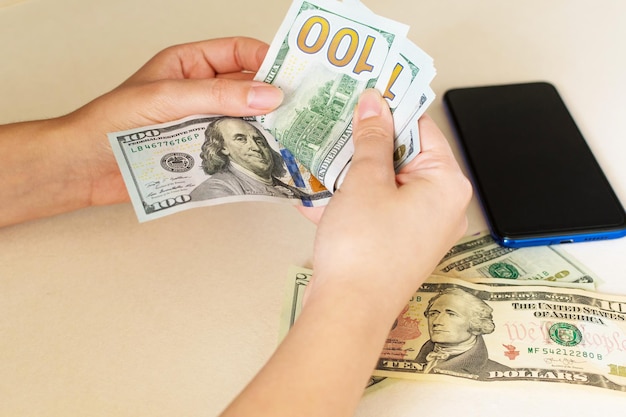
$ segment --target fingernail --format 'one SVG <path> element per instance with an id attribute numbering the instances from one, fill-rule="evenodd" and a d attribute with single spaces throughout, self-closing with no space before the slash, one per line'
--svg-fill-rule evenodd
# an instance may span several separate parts
<path id="1" fill-rule="evenodd" d="M 372 88 L 364 90 L 359 99 L 357 107 L 357 120 L 363 120 L 372 117 L 376 117 L 381 115 L 383 107 L 386 104 L 380 93 L 376 90 Z"/>
<path id="2" fill-rule="evenodd" d="M 271 110 L 279 106 L 283 100 L 283 93 L 281 89 L 270 85 L 263 85 L 253 86 L 248 93 L 247 102 L 249 107 L 261 110 Z"/>

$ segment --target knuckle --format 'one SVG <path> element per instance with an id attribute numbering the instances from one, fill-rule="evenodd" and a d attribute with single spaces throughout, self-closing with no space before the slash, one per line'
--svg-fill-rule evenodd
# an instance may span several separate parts
<path id="1" fill-rule="evenodd" d="M 354 137 L 354 140 L 358 141 L 371 140 L 375 140 L 388 139 L 393 135 L 386 128 L 380 125 L 376 124 L 367 124 L 359 127 L 359 129 L 353 133 Z"/>
<path id="2" fill-rule="evenodd" d="M 228 87 L 226 80 L 213 79 L 209 86 L 209 93 L 212 98 L 216 103 L 225 104 L 232 98 L 234 94 L 234 90 L 232 86 Z"/>
<path id="3" fill-rule="evenodd" d="M 159 105 L 166 105 L 170 103 L 171 99 L 175 96 L 176 92 L 175 86 L 170 82 L 166 80 L 155 82 L 150 83 L 145 86 L 148 96 L 153 97 L 153 103 Z"/>
<path id="4" fill-rule="evenodd" d="M 171 83 L 166 80 L 158 80 L 160 81 L 149 82 L 143 85 L 142 87 L 147 95 L 157 100 L 163 97 L 167 97 L 171 94 L 172 88 Z"/>

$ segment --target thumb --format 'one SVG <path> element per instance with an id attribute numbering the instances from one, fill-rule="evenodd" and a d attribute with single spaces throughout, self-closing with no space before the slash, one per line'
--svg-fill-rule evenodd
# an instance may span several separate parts
<path id="1" fill-rule="evenodd" d="M 374 89 L 366 89 L 361 96 L 355 110 L 353 120 L 353 133 L 354 153 L 349 170 L 343 184 L 355 182 L 360 185 L 389 184 L 395 184 L 395 174 L 393 164 L 393 118 L 387 103 L 379 92 Z"/>
<path id="2" fill-rule="evenodd" d="M 151 106 L 146 110 L 156 115 L 155 119 L 171 120 L 194 114 L 216 114 L 232 116 L 251 116 L 264 114 L 270 112 L 280 105 L 283 99 L 282 90 L 264 82 L 248 80 L 239 80 L 223 78 L 213 78 L 209 79 L 196 79 L 162 80 L 138 86 L 138 88 L 146 88 L 148 93 L 152 95 Z"/>

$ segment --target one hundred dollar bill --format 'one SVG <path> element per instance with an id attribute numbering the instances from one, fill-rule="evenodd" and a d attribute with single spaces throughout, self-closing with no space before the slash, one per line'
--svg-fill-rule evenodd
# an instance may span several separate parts
<path id="1" fill-rule="evenodd" d="M 403 39 L 400 53 L 385 66 L 385 70 L 389 72 L 380 76 L 378 88 L 383 92 L 383 97 L 387 100 L 394 118 L 394 166 L 398 171 L 409 162 L 419 153 L 421 148 L 417 121 L 435 99 L 435 95 L 429 85 L 436 73 L 435 68 L 432 63 L 432 59 L 408 39 Z"/>
<path id="2" fill-rule="evenodd" d="M 383 91 L 383 95 L 387 100 L 394 117 L 394 129 L 395 137 L 399 136 L 409 122 L 413 119 L 415 114 L 422 114 L 435 97 L 431 90 L 430 98 L 425 94 L 429 90 L 429 86 L 435 75 L 436 71 L 431 58 L 411 41 L 405 38 L 401 42 L 400 51 L 385 68 L 386 72 L 381 75 L 378 88 Z"/>
<path id="3" fill-rule="evenodd" d="M 283 103 L 277 110 L 256 119 L 330 190 L 334 190 L 338 179 L 352 157 L 352 120 L 353 110 L 360 94 L 365 88 L 376 87 L 386 96 L 393 108 L 416 108 L 419 96 L 408 98 L 405 93 L 412 84 L 424 84 L 425 89 L 434 75 L 431 58 L 407 40 L 408 27 L 377 15 L 362 7 L 357 7 L 330 0 L 295 0 L 278 30 L 265 59 L 255 79 L 281 87 L 285 96 Z M 403 152 L 395 152 L 405 160 L 409 157 L 407 144 L 397 144 L 396 149 L 403 145 Z M 407 124 L 413 112 L 405 111 L 406 119 L 397 122 L 400 128 Z M 410 150 L 415 154 L 420 150 L 418 141 Z"/>
<path id="4" fill-rule="evenodd" d="M 430 87 L 430 83 L 436 74 L 433 59 L 409 39 L 405 38 L 401 42 L 400 50 L 395 58 L 391 57 L 385 65 L 385 71 L 380 77 L 376 88 L 380 90 L 387 101 L 394 117 L 394 133 L 395 137 L 394 154 L 394 167 L 398 172 L 419 154 L 421 148 L 419 138 L 418 120 L 437 96 Z M 343 4 L 349 7 L 364 10 L 368 13 L 375 14 L 359 0 L 343 0 Z"/>
<path id="5" fill-rule="evenodd" d="M 567 384 L 597 387 L 626 392 L 626 297 L 598 293 L 577 289 L 531 286 L 492 287 L 451 278 L 429 278 L 412 297 L 394 323 L 373 374 L 375 383 L 381 376 L 408 379 L 427 379 L 464 378 L 480 381 L 505 383 L 511 381 L 557 382 Z M 289 288 L 282 320 L 282 333 L 285 334 L 299 315 L 303 293 L 312 274 L 311 270 L 295 267 L 290 270 Z"/>
<path id="6" fill-rule="evenodd" d="M 502 247 L 486 232 L 482 232 L 476 235 L 463 238 L 445 255 L 433 273 L 440 276 L 459 278 L 477 283 L 515 285 L 544 285 L 586 289 L 591 290 L 595 289 L 598 278 L 587 268 L 575 259 L 556 246 L 543 246 L 519 248 Z"/>
<path id="7" fill-rule="evenodd" d="M 139 221 L 146 221 L 195 207 L 242 201 L 272 201 L 305 206 L 317 206 L 326 204 L 331 194 L 301 164 L 252 118 L 239 118 L 209 115 L 198 115 L 168 123 L 108 134 L 109 139 Z"/>
<path id="8" fill-rule="evenodd" d="M 435 99 L 435 93 L 429 86 L 436 73 L 432 58 L 411 41 L 407 39 L 403 39 L 398 56 L 385 65 L 385 73 L 379 78 L 379 82 L 376 88 L 380 89 L 388 102 L 394 118 L 394 132 L 395 136 L 394 155 L 394 166 L 397 172 L 408 164 L 420 151 L 419 130 L 417 121 Z M 373 14 L 360 0 L 343 0 L 344 4 L 352 8 L 359 8 Z M 387 84 L 382 86 L 383 81 L 387 79 Z"/>

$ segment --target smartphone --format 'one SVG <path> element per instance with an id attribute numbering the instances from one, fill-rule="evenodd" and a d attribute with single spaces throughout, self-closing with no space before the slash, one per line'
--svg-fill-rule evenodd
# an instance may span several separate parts
<path id="1" fill-rule="evenodd" d="M 622 205 L 617 197 L 555 87 L 546 81 L 529 83 L 459 88 L 452 89 L 446 92 L 443 99 L 466 161 L 470 175 L 493 237 L 503 246 L 518 247 L 590 241 L 623 237 L 626 233 L 626 216 Z"/>

